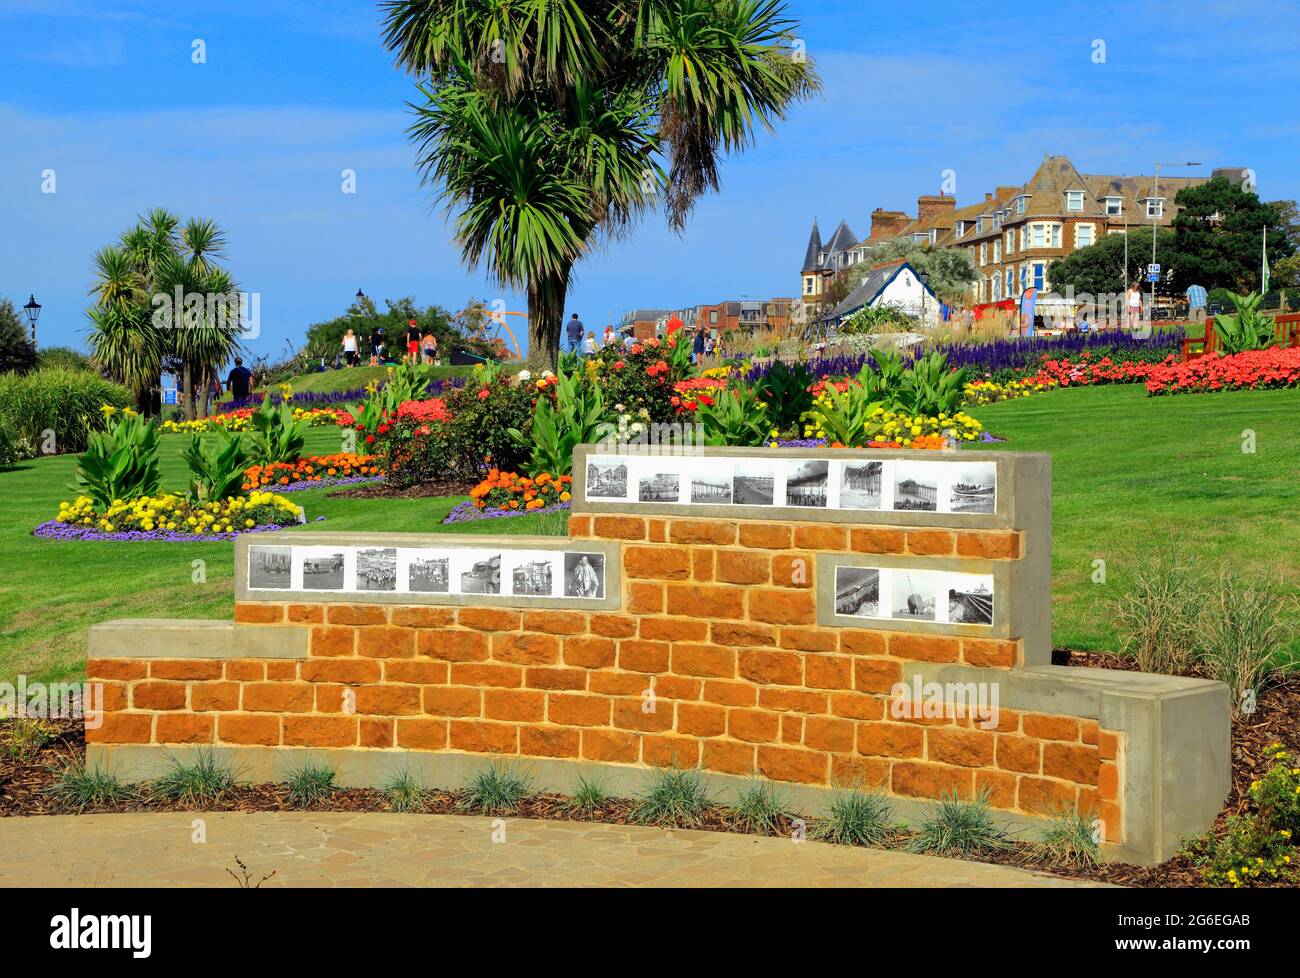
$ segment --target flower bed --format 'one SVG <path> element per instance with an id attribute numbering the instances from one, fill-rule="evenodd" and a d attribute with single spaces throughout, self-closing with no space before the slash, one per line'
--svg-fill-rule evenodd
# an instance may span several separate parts
<path id="1" fill-rule="evenodd" d="M 1076 361 L 1067 358 L 1044 360 L 1033 380 L 1044 385 L 1053 384 L 1062 387 L 1145 382 L 1155 368 L 1173 363 L 1172 355 L 1160 363 L 1129 361 L 1114 361 L 1108 356 L 1094 358 L 1084 352 Z"/>
<path id="2" fill-rule="evenodd" d="M 1267 388 L 1284 388 L 1300 386 L 1300 348 L 1272 348 L 1224 356 L 1212 355 L 1200 357 L 1184 363 L 1169 361 L 1153 368 L 1146 379 L 1148 393 L 1153 395 Z"/>
<path id="3" fill-rule="evenodd" d="M 251 429 L 250 417 L 255 409 L 251 407 L 245 407 L 200 419 L 190 420 L 165 420 L 160 425 L 160 431 L 167 433 L 201 433 L 222 429 L 232 432 L 243 432 Z M 304 408 L 294 407 L 292 413 L 295 421 L 302 421 L 313 427 L 345 424 L 344 418 L 350 417 L 344 412 L 331 408 Z"/>
<path id="4" fill-rule="evenodd" d="M 243 488 L 249 490 L 275 484 L 277 491 L 306 488 L 319 488 L 330 485 L 355 483 L 381 477 L 382 469 L 377 462 L 377 456 L 352 453 L 338 453 L 333 455 L 304 457 L 292 463 L 282 462 L 265 466 L 255 465 L 246 470 Z"/>
<path id="5" fill-rule="evenodd" d="M 565 475 L 554 477 L 544 472 L 533 478 L 526 477 L 513 472 L 503 472 L 494 468 L 489 471 L 487 477 L 470 492 L 471 502 L 476 509 L 484 511 L 497 510 L 512 512 L 538 511 L 560 503 L 570 503 L 572 477 Z"/>
<path id="6" fill-rule="evenodd" d="M 167 493 L 114 502 L 101 513 L 89 497 L 80 495 L 73 503 L 61 502 L 58 516 L 36 528 L 34 534 L 45 538 L 80 540 L 229 540 L 243 532 L 264 532 L 303 522 L 301 507 L 271 492 L 255 491 L 246 496 L 231 497 L 219 502 L 199 503 L 180 495 Z"/>
<path id="7" fill-rule="evenodd" d="M 442 521 L 443 524 L 449 524 L 496 518 L 516 517 L 528 515 L 540 515 L 556 512 L 568 512 L 572 505 L 568 502 L 557 502 L 534 510 L 510 509 L 479 509 L 474 500 L 457 504 Z"/>
<path id="8" fill-rule="evenodd" d="M 980 440 L 984 430 L 980 422 L 961 411 L 951 414 L 943 413 L 930 417 L 914 416 L 877 407 L 870 414 L 872 436 L 864 445 L 872 447 L 939 448 L 946 446 L 949 441 L 958 442 Z M 804 425 L 804 438 L 826 438 L 826 432 L 820 429 L 814 419 Z M 827 396 L 824 392 L 818 398 L 818 402 L 826 402 Z"/>
<path id="9" fill-rule="evenodd" d="M 1034 393 L 1043 392 L 1059 386 L 1058 381 L 1050 377 L 1043 376 L 1010 381 L 1001 384 L 986 380 L 980 380 L 967 384 L 964 389 L 966 404 L 970 406 L 984 405 L 1006 400 L 1027 397 Z"/>

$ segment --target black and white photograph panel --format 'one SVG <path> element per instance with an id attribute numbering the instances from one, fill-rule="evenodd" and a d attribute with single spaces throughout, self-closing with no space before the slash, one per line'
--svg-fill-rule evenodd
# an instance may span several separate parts
<path id="1" fill-rule="evenodd" d="M 657 469 L 651 464 L 642 470 L 638 482 L 638 501 L 644 503 L 676 503 L 680 501 L 681 487 L 681 475 L 675 470 L 664 468 Z M 649 464 L 661 460 L 649 459 Z"/>
<path id="2" fill-rule="evenodd" d="M 893 510 L 937 512 L 938 494 L 939 467 L 936 463 L 899 460 L 894 463 L 894 493 Z"/>
<path id="3" fill-rule="evenodd" d="M 357 550 L 356 587 L 357 591 L 376 592 L 394 592 L 397 588 L 397 553 L 395 548 L 365 548 Z"/>
<path id="4" fill-rule="evenodd" d="M 893 606 L 891 617 L 898 619 L 907 619 L 935 621 L 937 572 L 927 570 L 895 569 L 890 572 L 891 576 L 891 602 Z"/>
<path id="5" fill-rule="evenodd" d="M 345 582 L 345 553 L 341 550 L 320 550 L 303 548 L 300 552 L 303 590 L 342 590 Z"/>
<path id="6" fill-rule="evenodd" d="M 579 552 L 565 552 L 564 557 L 564 593 L 566 597 L 577 598 L 603 599 L 605 595 L 605 555 L 601 553 Z"/>
<path id="7" fill-rule="evenodd" d="M 994 612 L 994 580 L 992 575 L 946 574 L 943 581 L 947 606 L 947 622 L 954 624 L 993 625 Z"/>
<path id="8" fill-rule="evenodd" d="M 586 497 L 590 499 L 603 499 L 626 500 L 628 492 L 628 465 L 625 460 L 609 459 L 589 459 L 587 464 L 585 490 Z"/>
<path id="9" fill-rule="evenodd" d="M 751 460 L 737 460 L 733 467 L 733 502 L 737 505 L 753 505 L 772 506 L 775 501 L 775 464 Z"/>
<path id="10" fill-rule="evenodd" d="M 839 507 L 846 509 L 869 510 L 880 510 L 882 501 L 883 465 L 881 461 L 847 461 L 843 463 L 840 480 Z"/>
<path id="11" fill-rule="evenodd" d="M 947 465 L 950 480 L 948 494 L 948 511 L 955 513 L 994 513 L 996 506 L 996 462 L 970 462 Z"/>
<path id="12" fill-rule="evenodd" d="M 730 465 L 726 459 L 690 459 L 686 473 L 689 489 L 689 501 L 693 504 L 731 504 L 733 491 Z"/>
<path id="13" fill-rule="evenodd" d="M 836 567 L 835 583 L 836 589 L 835 606 L 837 614 L 867 617 L 880 617 L 880 593 L 881 573 L 878 568 Z"/>
<path id="14" fill-rule="evenodd" d="M 501 594 L 501 554 L 473 553 L 464 557 L 467 565 L 460 573 L 460 592 L 467 594 Z"/>
<path id="15" fill-rule="evenodd" d="M 543 597 L 553 596 L 554 591 L 554 559 L 552 555 L 529 552 L 510 556 L 510 566 L 511 594 L 518 596 Z"/>
<path id="16" fill-rule="evenodd" d="M 826 507 L 828 502 L 829 464 L 826 460 L 816 460 L 800 461 L 792 460 L 787 463 L 786 476 L 786 505 L 808 507 Z"/>
<path id="17" fill-rule="evenodd" d="M 287 589 L 291 587 L 292 575 L 292 548 L 287 546 L 251 546 L 249 550 L 249 587 L 259 589 Z"/>
<path id="18" fill-rule="evenodd" d="M 408 566 L 408 591 L 427 593 L 450 593 L 450 558 L 444 554 L 422 555 L 416 554 L 411 557 Z"/>

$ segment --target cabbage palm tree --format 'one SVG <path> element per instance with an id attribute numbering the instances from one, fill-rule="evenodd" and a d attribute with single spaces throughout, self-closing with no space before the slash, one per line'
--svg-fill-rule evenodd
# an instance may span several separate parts
<path id="1" fill-rule="evenodd" d="M 759 128 L 771 130 L 793 104 L 818 89 L 817 75 L 794 45 L 793 27 L 780 0 L 386 0 L 384 7 L 386 42 L 400 65 L 416 76 L 423 99 L 410 130 L 422 175 L 455 214 L 455 236 L 467 265 L 484 264 L 499 286 L 524 288 L 529 303 L 529 366 L 556 365 L 565 300 L 574 265 L 601 242 L 626 234 L 641 215 L 661 204 L 670 226 L 680 232 L 697 198 L 718 186 L 719 157 L 749 146 Z"/>

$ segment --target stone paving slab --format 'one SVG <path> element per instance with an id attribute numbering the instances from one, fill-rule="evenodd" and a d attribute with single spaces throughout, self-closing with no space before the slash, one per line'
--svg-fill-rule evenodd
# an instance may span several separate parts
<path id="1" fill-rule="evenodd" d="M 465 816 L 358 813 L 142 813 L 132 814 L 0 818 L 0 886 L 134 887 L 139 886 L 236 886 L 228 872 L 239 855 L 255 880 L 275 870 L 268 887 L 468 886 L 829 887 L 1071 887 L 1095 885 L 1015 868 L 926 856 L 734 834 L 587 823 Z M 201 826 L 207 841 L 193 841 Z"/>

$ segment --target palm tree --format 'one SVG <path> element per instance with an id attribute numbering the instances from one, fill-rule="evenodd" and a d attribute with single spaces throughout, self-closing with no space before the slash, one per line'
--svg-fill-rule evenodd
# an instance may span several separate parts
<path id="1" fill-rule="evenodd" d="M 750 145 L 758 128 L 770 130 L 792 105 L 818 89 L 814 67 L 794 47 L 793 26 L 776 0 L 386 0 L 386 42 L 400 65 L 417 76 L 423 99 L 410 130 L 423 178 L 455 214 L 455 235 L 467 264 L 484 263 L 498 285 L 526 289 L 529 309 L 529 365 L 555 367 L 566 297 L 574 265 L 602 241 L 625 235 L 640 216 L 662 202 L 669 225 L 680 232 L 698 196 L 718 188 L 719 157 Z"/>

